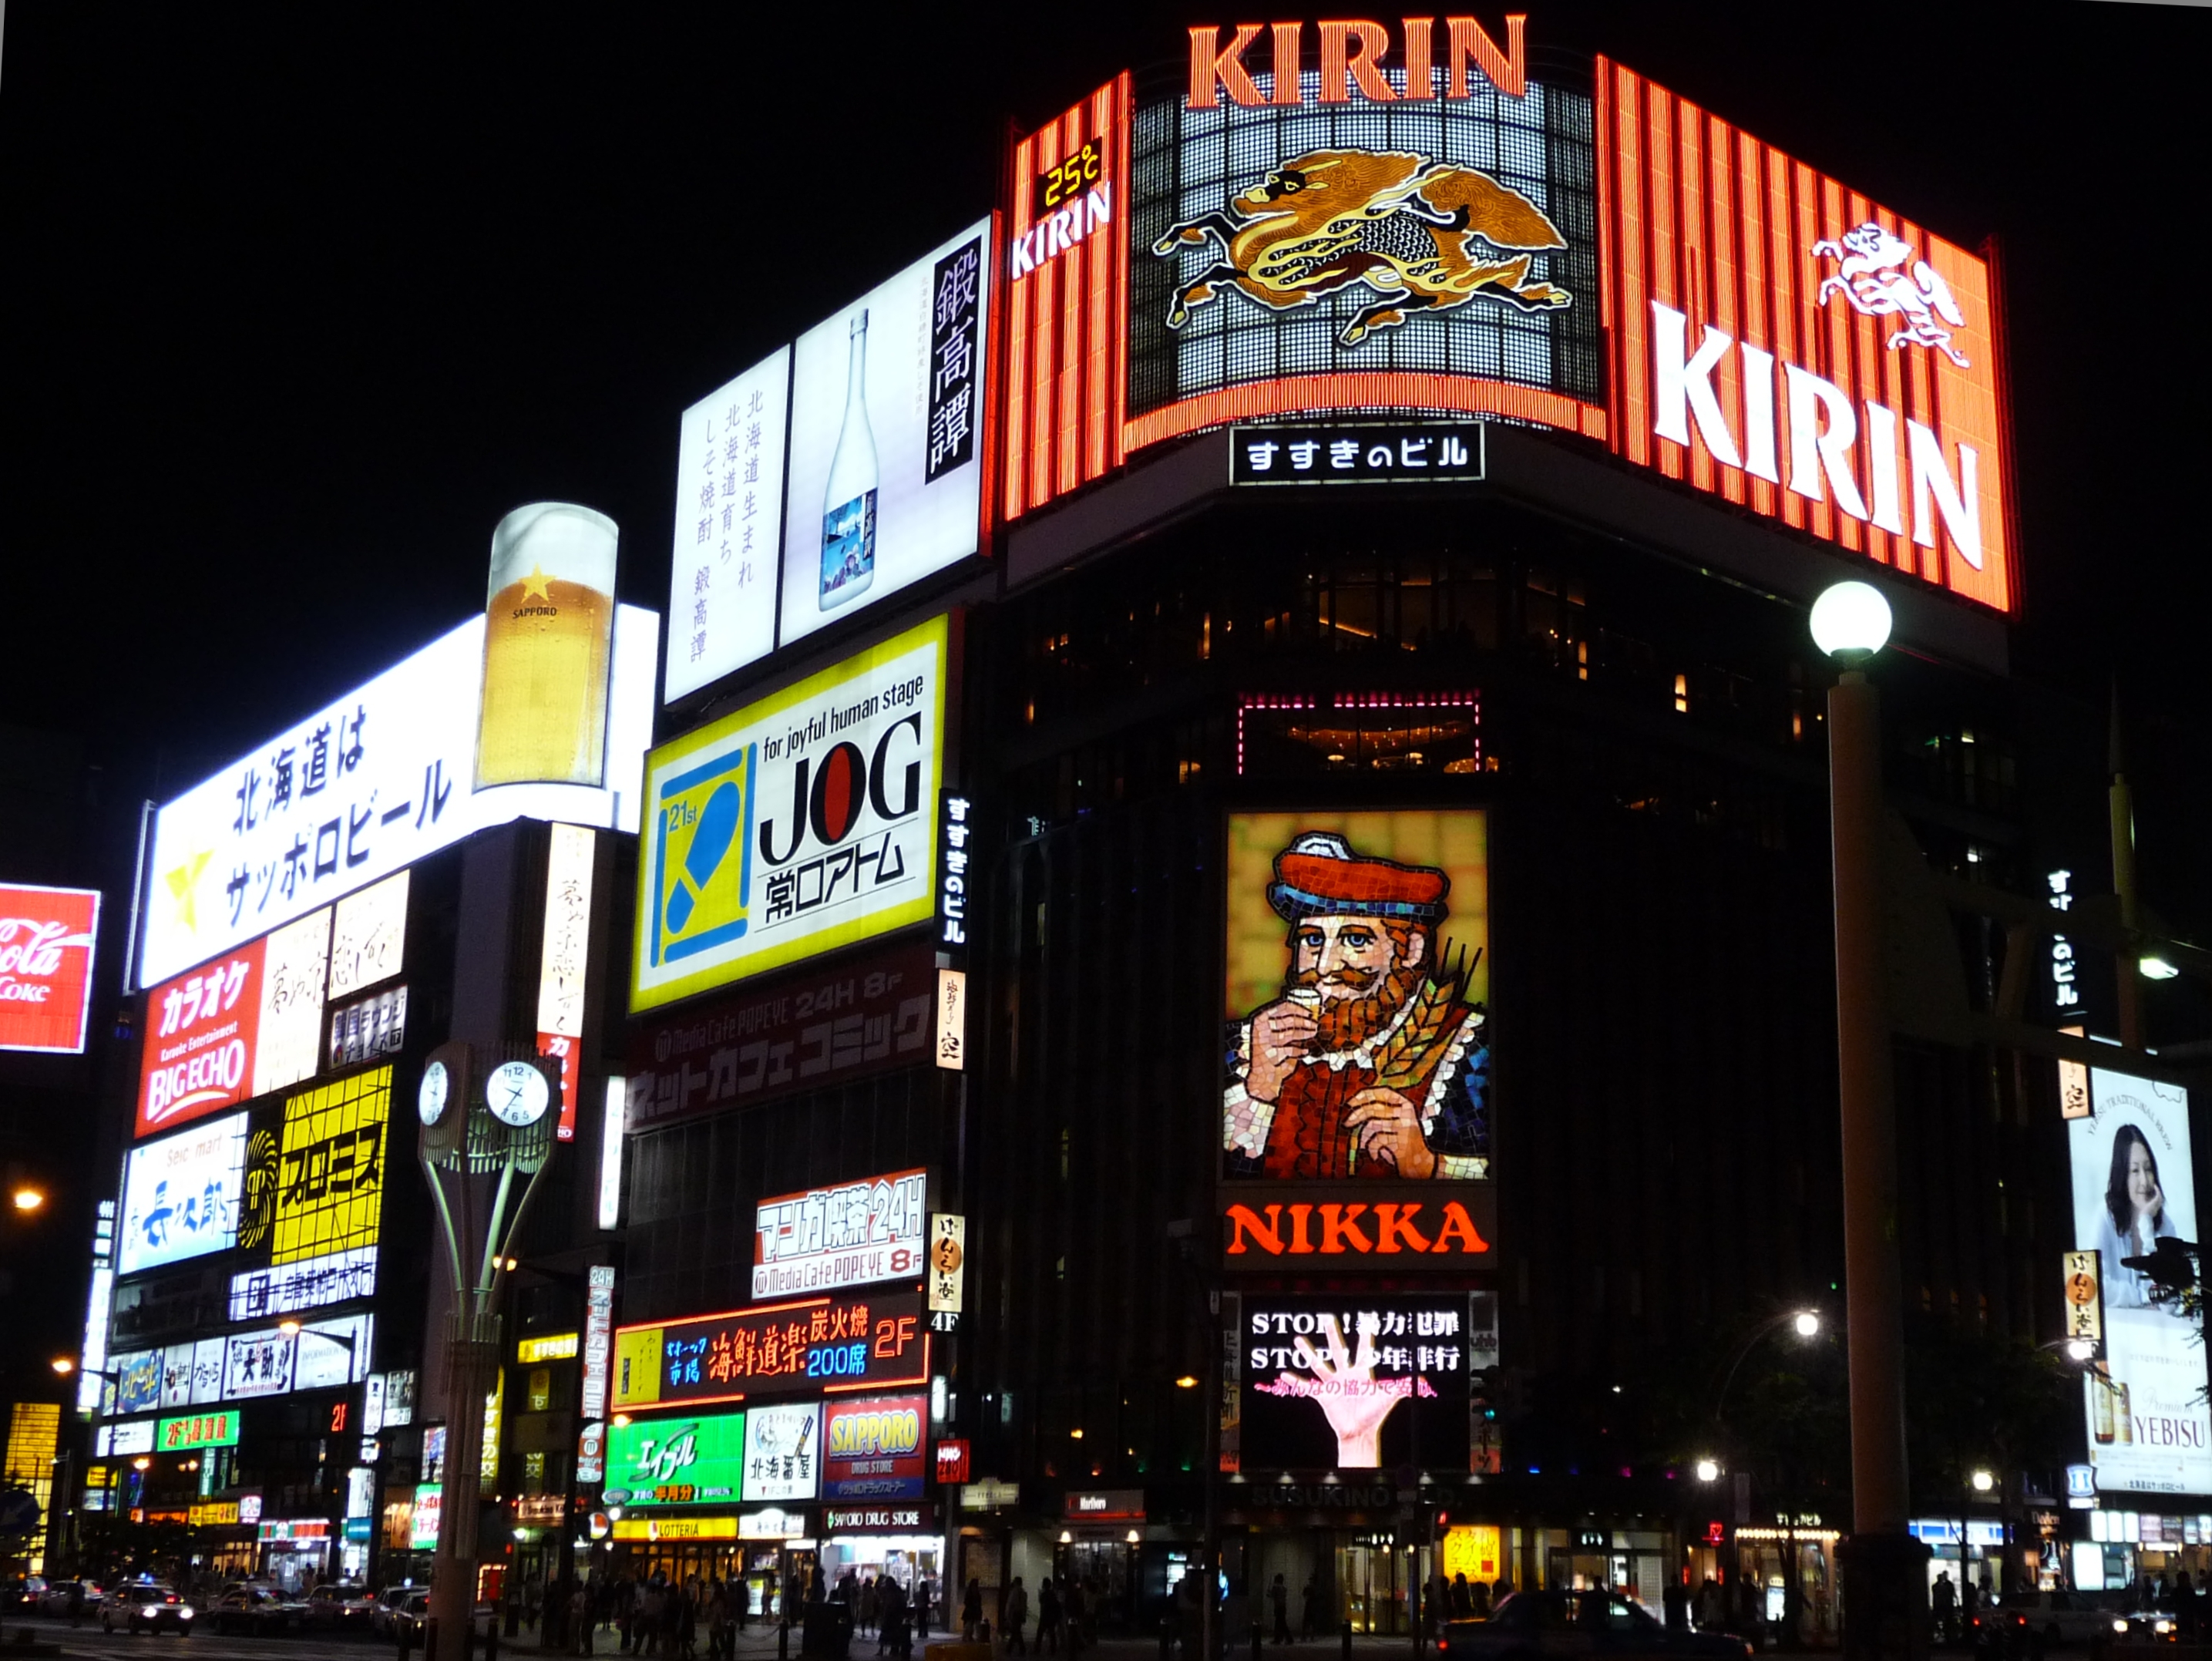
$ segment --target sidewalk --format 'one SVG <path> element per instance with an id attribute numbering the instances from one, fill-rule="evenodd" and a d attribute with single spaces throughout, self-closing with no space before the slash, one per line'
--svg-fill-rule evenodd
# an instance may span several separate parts
<path id="1" fill-rule="evenodd" d="M 1158 1635 L 1108 1635 L 1085 1646 L 1077 1661 L 1159 1661 L 1162 1652 Z M 1263 1647 L 1263 1661 L 1287 1661 L 1295 1656 L 1310 1661 L 1335 1661 L 1343 1653 L 1343 1640 L 1339 1638 L 1302 1640 L 1287 1646 L 1269 1643 Z M 1354 1635 L 1350 1652 L 1361 1661 L 1380 1661 L 1389 1656 L 1413 1661 L 1417 1653 L 1410 1635 Z M 735 1636 L 737 1661 L 775 1661 L 779 1651 L 776 1624 L 755 1622 Z M 619 1634 L 610 1627 L 594 1629 L 592 1653 L 603 1657 L 621 1655 Z M 848 1661 L 876 1661 L 876 1640 L 855 1633 L 848 1652 Z M 926 1661 L 925 1651 L 929 1644 L 958 1641 L 958 1633 L 933 1632 L 927 1640 L 917 1640 L 914 1646 L 915 1661 Z M 501 1646 L 503 1652 L 544 1654 L 527 1634 Z M 1244 1641 L 1230 1645 L 1225 1661 L 1252 1661 L 1249 1634 Z M 788 1661 L 800 1661 L 800 1638 L 795 1628 L 789 1636 Z M 1033 1640 L 1026 1647 L 1027 1657 L 1055 1657 L 1049 1648 L 1040 1652 Z M 694 1641 L 696 1661 L 705 1661 L 707 1645 L 703 1637 Z M 994 1655 L 1003 1661 L 1008 1653 L 1002 1642 L 993 1642 Z M 653 1661 L 676 1661 L 665 1649 Z M 1067 1661 L 1064 1649 L 1054 1661 Z M 1179 1650 L 1171 1661 L 1184 1661 Z"/>

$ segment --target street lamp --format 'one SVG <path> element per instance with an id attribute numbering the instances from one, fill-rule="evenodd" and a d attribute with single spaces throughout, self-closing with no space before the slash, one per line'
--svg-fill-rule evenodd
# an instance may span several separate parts
<path id="1" fill-rule="evenodd" d="M 1988 1494 L 1993 1488 L 1996 1482 L 1992 1474 L 1985 1469 L 1978 1469 L 1971 1474 L 1971 1485 L 1977 1493 Z"/>
<path id="2" fill-rule="evenodd" d="M 20 1214 L 30 1214 L 39 1211 L 45 1204 L 46 1196 L 43 1191 L 34 1187 L 22 1184 L 13 1190 L 12 1200 L 14 1208 Z"/>
<path id="3" fill-rule="evenodd" d="M 430 1618 L 445 1637 L 441 1661 L 465 1653 L 475 1597 L 483 1411 L 500 1357 L 499 1300 L 506 1275 L 514 1267 L 522 1223 L 550 1165 L 561 1094 L 557 1065 L 520 1046 L 483 1047 L 456 1041 L 440 1046 L 426 1060 L 418 1093 L 418 1158 L 433 1197 L 453 1291 L 447 1323 L 447 1452 L 439 1531 L 430 1589 Z M 516 1198 L 517 1174 L 526 1179 Z"/>
<path id="4" fill-rule="evenodd" d="M 1717 1480 L 1721 1474 L 1721 1468 L 1715 1460 L 1709 1457 L 1698 1459 L 1695 1468 L 1695 1474 L 1698 1481 L 1704 1483 L 1710 1483 Z"/>
<path id="5" fill-rule="evenodd" d="M 1817 1312 L 1810 1311 L 1798 1312 L 1793 1323 L 1795 1330 L 1801 1338 L 1810 1339 L 1818 1335 L 1820 1327 L 1820 1321 Z"/>
<path id="6" fill-rule="evenodd" d="M 1924 1657 L 1928 1641 L 1927 1548 L 1909 1533 L 1907 1465 L 1903 1420 L 1901 1287 L 1898 1250 L 1897 1163 L 1890 1030 L 1884 1007 L 1881 864 L 1883 824 L 1879 696 L 1863 667 L 1890 638 L 1890 608 L 1881 590 L 1864 581 L 1844 581 L 1830 587 L 1813 605 L 1811 627 L 1815 642 L 1843 670 L 1829 696 L 1828 721 L 1852 1491 L 1854 1532 L 1838 1547 L 1845 1614 L 1844 1650 L 1852 1658 Z"/>

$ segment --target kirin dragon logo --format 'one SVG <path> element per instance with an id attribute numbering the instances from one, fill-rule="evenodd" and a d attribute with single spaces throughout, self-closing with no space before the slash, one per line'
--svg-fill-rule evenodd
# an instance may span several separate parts
<path id="1" fill-rule="evenodd" d="M 1824 239 L 1812 246 L 1812 256 L 1838 260 L 1838 272 L 1825 278 L 1818 288 L 1818 301 L 1825 307 L 1832 294 L 1841 293 L 1856 312 L 1870 317 L 1895 316 L 1903 320 L 1886 343 L 1891 350 L 1912 343 L 1942 351 L 1957 367 L 1969 368 L 1969 359 L 1952 344 L 1952 329 L 1964 326 L 1965 318 L 1949 286 L 1927 260 L 1917 259 L 1912 246 L 1871 220 L 1844 233 L 1839 240 Z"/>
<path id="2" fill-rule="evenodd" d="M 1297 309 L 1351 284 L 1364 283 L 1381 297 L 1359 310 L 1336 337 L 1347 348 L 1422 311 L 1442 312 L 1484 296 L 1533 313 L 1567 307 L 1573 296 L 1560 287 L 1528 278 L 1534 256 L 1568 246 L 1550 217 L 1522 194 L 1474 168 L 1407 153 L 1328 149 L 1310 151 L 1279 167 L 1262 183 L 1231 199 L 1224 210 L 1171 227 L 1152 246 L 1160 257 L 1216 237 L 1225 257 L 1176 289 L 1166 321 L 1172 331 L 1184 326 L 1192 308 L 1212 301 L 1225 286 L 1273 310 Z"/>

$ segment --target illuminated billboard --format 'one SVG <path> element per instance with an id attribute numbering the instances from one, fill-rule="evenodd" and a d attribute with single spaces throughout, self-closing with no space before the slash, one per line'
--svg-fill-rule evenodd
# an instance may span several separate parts
<path id="1" fill-rule="evenodd" d="M 785 346 L 684 412 L 680 429 L 665 698 L 672 702 L 768 654 L 775 647 L 791 350 Z"/>
<path id="2" fill-rule="evenodd" d="M 1599 161 L 1613 380 L 1611 448 L 1624 458 L 2001 611 L 2016 609 L 2007 500 L 2002 353 L 1993 274 L 1989 264 L 1613 62 L 1597 65 Z"/>
<path id="3" fill-rule="evenodd" d="M 485 661 L 485 619 L 481 614 L 277 735 L 159 810 L 153 835 L 140 964 L 148 983 L 175 977 L 486 827 L 526 817 L 635 830 L 638 768 L 650 737 L 659 618 L 651 611 L 620 605 L 613 621 L 603 785 L 524 783 L 477 787 L 477 753 Z"/>
<path id="4" fill-rule="evenodd" d="M 1003 507 L 1008 520 L 1102 476 L 1123 460 L 1123 412 L 1127 397 L 1129 182 L 1132 77 L 1125 72 L 1016 145 L 1006 259 L 1006 418 L 1004 431 Z"/>
<path id="5" fill-rule="evenodd" d="M 0 1050 L 77 1054 L 84 1049 L 100 897 L 95 891 L 0 884 Z"/>
<path id="6" fill-rule="evenodd" d="M 692 1404 L 783 1396 L 843 1392 L 921 1382 L 927 1378 L 927 1346 L 919 1292 L 848 1293 L 617 1329 L 615 1348 L 614 1407 Z"/>
<path id="7" fill-rule="evenodd" d="M 334 1002 L 400 974 L 404 963 L 410 883 L 409 873 L 404 871 L 340 900 L 336 906 L 329 964 L 328 1000 Z"/>
<path id="8" fill-rule="evenodd" d="M 1402 1224 L 1416 1202 L 1431 1208 L 1425 1217 L 1385 1236 L 1384 1250 L 1463 1262 L 1480 1217 L 1463 1208 L 1486 1198 L 1491 1174 L 1491 1051 L 1489 1048 L 1489 837 L 1480 812 L 1323 812 L 1319 814 L 1230 815 L 1225 1007 L 1229 1070 L 1220 1110 L 1224 1193 L 1296 1202 L 1306 1183 L 1376 1183 Z M 1297 1225 L 1289 1249 L 1375 1248 L 1372 1227 L 1334 1227 L 1317 1246 L 1307 1242 L 1306 1206 L 1289 1206 Z"/>
<path id="9" fill-rule="evenodd" d="M 925 1394 L 832 1401 L 826 1403 L 823 1451 L 823 1497 L 826 1499 L 921 1499 L 929 1464 L 926 1437 L 929 1402 Z"/>
<path id="10" fill-rule="evenodd" d="M 246 1116 L 241 1112 L 131 1149 L 126 1160 L 123 1217 L 118 1250 L 117 1270 L 126 1275 L 232 1247 L 237 1233 L 246 1133 Z"/>
<path id="11" fill-rule="evenodd" d="M 919 1169 L 763 1200 L 757 1207 L 751 1293 L 755 1298 L 783 1297 L 816 1293 L 884 1280 L 918 1280 L 922 1273 L 927 1211 L 927 1171 Z"/>
<path id="12" fill-rule="evenodd" d="M 2184 1088 L 2102 1069 L 2090 1070 L 2092 1112 L 2067 1122 L 2074 1201 L 2074 1242 L 2077 1253 L 2095 1255 L 2095 1285 L 2087 1290 L 2102 1302 L 2103 1354 L 2085 1372 L 2084 1396 L 2090 1457 L 2099 1492 L 2136 1494 L 2212 1493 L 2212 1412 L 2205 1402 L 2206 1360 L 2193 1321 L 2157 1293 L 2153 1277 L 2127 1260 L 2150 1256 L 2166 1240 L 2198 1241 L 2187 1092 Z"/>
<path id="13" fill-rule="evenodd" d="M 135 1135 L 143 1135 L 166 1126 L 180 1124 L 297 1081 L 317 1072 L 331 917 L 326 907 L 149 991 L 146 1006 L 149 1031 L 143 1048 Z"/>
<path id="14" fill-rule="evenodd" d="M 973 225 L 799 338 L 793 350 L 780 639 L 785 646 L 848 614 L 855 604 L 880 599 L 979 551 L 983 514 L 987 446 L 988 326 L 994 280 L 991 221 Z"/>
<path id="15" fill-rule="evenodd" d="M 820 1476 L 819 1446 L 823 1406 L 818 1402 L 754 1408 L 747 1414 L 744 1429 L 744 1502 L 811 1500 L 816 1497 Z"/>
<path id="16" fill-rule="evenodd" d="M 648 759 L 631 1007 L 639 1011 L 929 917 L 934 916 L 935 809 L 943 761 L 950 627 L 941 616 L 656 749 Z"/>
<path id="17" fill-rule="evenodd" d="M 677 1418 L 642 1419 L 613 1424 L 607 1432 L 605 1504 L 633 1510 L 735 1505 L 741 1499 L 746 1436 L 746 1414 L 734 1412 Z"/>
<path id="18" fill-rule="evenodd" d="M 1499 416 L 1600 439 L 1605 435 L 1592 102 L 1585 91 L 1528 74 L 1517 26 L 1502 49 L 1468 19 L 1452 19 L 1441 36 L 1430 20 L 1409 20 L 1397 34 L 1367 22 L 1320 24 L 1315 56 L 1299 23 L 1245 27 L 1192 29 L 1191 82 L 1178 95 L 1138 110 L 1131 144 L 1127 449 L 1229 423 L 1345 409 Z"/>
<path id="19" fill-rule="evenodd" d="M 828 964 L 809 964 L 781 974 L 750 979 L 733 993 L 629 1025 L 625 1125 L 632 1134 L 690 1116 L 759 1102 L 924 1061 L 930 1054 L 932 1000 L 936 972 L 933 947 L 926 940 L 884 946 Z"/>
<path id="20" fill-rule="evenodd" d="M 375 1245 L 379 1237 L 392 1070 L 387 1065 L 292 1097 L 285 1104 L 276 1187 L 271 1261 L 277 1267 Z"/>
<path id="21" fill-rule="evenodd" d="M 1469 1450 L 1468 1384 L 1474 1372 L 1497 1364 L 1496 1294 L 1458 1293 L 1434 1297 L 1401 1293 L 1342 1298 L 1243 1296 L 1237 1318 L 1241 1464 L 1248 1471 L 1467 1469 Z"/>

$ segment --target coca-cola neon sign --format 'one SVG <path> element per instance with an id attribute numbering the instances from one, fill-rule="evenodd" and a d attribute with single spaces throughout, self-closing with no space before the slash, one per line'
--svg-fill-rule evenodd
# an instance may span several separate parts
<path id="1" fill-rule="evenodd" d="M 99 891 L 26 885 L 0 886 L 0 1049 L 75 1054 L 84 1050 L 100 900 Z"/>

